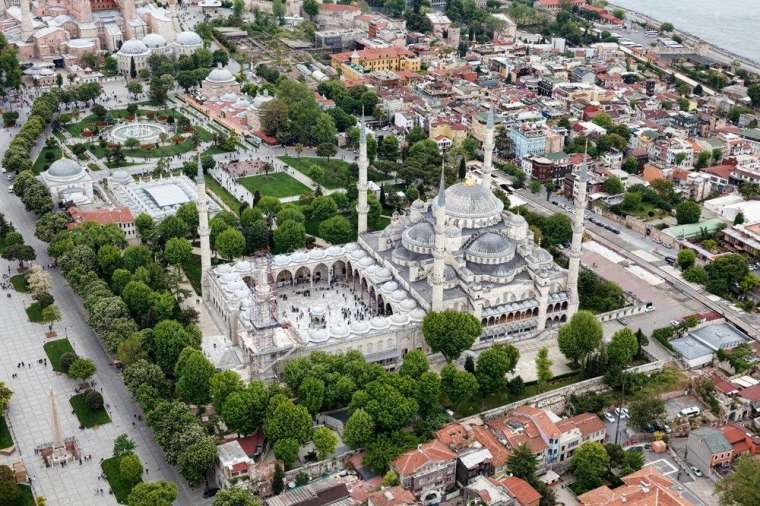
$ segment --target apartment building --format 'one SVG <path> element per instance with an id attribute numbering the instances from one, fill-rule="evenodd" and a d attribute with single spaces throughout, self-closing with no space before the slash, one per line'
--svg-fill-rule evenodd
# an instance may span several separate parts
<path id="1" fill-rule="evenodd" d="M 337 53 L 331 56 L 331 66 L 341 72 L 346 79 L 359 79 L 366 73 L 377 71 L 404 71 L 417 72 L 421 66 L 421 60 L 407 49 L 398 47 L 384 47 L 380 48 L 371 48 L 358 51 Z"/>
<path id="2" fill-rule="evenodd" d="M 456 482 L 456 471 L 457 455 L 437 439 L 420 445 L 416 448 L 401 455 L 392 463 L 392 468 L 398 475 L 402 485 L 408 490 L 412 491 L 417 497 L 424 497 L 427 502 L 434 498 L 441 498 L 446 490 L 452 489 Z"/>

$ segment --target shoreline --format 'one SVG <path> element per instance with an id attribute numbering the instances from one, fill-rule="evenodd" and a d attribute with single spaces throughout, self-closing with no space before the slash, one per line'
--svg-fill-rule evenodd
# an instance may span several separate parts
<path id="1" fill-rule="evenodd" d="M 741 63 L 743 68 L 748 71 L 760 74 L 760 59 L 756 60 L 752 58 L 734 53 L 730 49 L 724 48 L 701 37 L 678 28 L 671 22 L 674 26 L 672 34 L 676 34 L 682 37 L 685 42 L 689 42 L 691 46 L 698 45 L 702 45 L 708 48 L 706 52 L 713 54 L 705 54 L 704 56 L 711 57 L 721 63 L 729 64 L 735 60 Z M 638 11 L 615 4 L 614 0 L 608 3 L 608 8 L 622 9 L 627 15 L 631 15 L 659 28 L 665 22 Z M 693 51 L 697 54 L 701 54 L 696 46 Z"/>

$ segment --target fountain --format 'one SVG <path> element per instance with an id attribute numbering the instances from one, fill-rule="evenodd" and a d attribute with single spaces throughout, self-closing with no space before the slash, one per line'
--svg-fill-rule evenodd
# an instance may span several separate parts
<path id="1" fill-rule="evenodd" d="M 166 127 L 158 123 L 149 121 L 139 120 L 136 119 L 129 123 L 118 125 L 111 130 L 110 135 L 112 142 L 122 144 L 129 138 L 135 138 L 142 144 L 149 144 L 158 142 L 161 135 L 168 132 Z"/>

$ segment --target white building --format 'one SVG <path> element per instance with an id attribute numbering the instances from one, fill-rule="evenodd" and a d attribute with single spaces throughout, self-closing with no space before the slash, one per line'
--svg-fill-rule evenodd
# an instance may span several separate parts
<path id="1" fill-rule="evenodd" d="M 65 202 L 70 202 L 78 205 L 90 203 L 93 199 L 93 179 L 85 168 L 76 161 L 63 157 L 52 163 L 50 167 L 45 171 L 39 177 L 51 193 L 53 201 L 57 204 Z"/>

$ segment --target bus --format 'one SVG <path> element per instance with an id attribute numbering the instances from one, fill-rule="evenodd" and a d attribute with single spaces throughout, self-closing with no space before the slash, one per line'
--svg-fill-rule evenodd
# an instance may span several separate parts
<path id="1" fill-rule="evenodd" d="M 694 406 L 682 409 L 679 411 L 679 415 L 683 417 L 692 418 L 699 415 L 701 411 L 698 407 Z"/>

